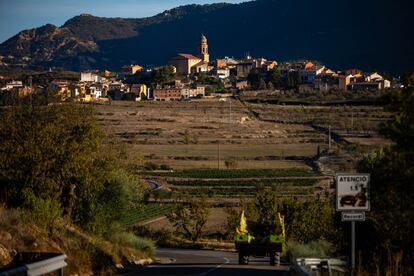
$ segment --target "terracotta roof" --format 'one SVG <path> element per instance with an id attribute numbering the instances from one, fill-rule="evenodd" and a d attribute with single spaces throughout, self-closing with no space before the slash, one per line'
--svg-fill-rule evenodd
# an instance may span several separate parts
<path id="1" fill-rule="evenodd" d="M 202 59 L 191 54 L 185 54 L 181 53 L 177 55 L 179 56 L 177 57 L 181 57 L 187 59 L 197 59 L 201 60 Z"/>

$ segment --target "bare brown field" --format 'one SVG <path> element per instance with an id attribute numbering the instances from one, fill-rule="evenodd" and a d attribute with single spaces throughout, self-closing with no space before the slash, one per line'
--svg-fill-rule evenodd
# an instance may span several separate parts
<path id="1" fill-rule="evenodd" d="M 382 107 L 372 106 L 292 106 L 269 104 L 258 104 L 248 103 L 247 106 L 252 110 L 258 114 L 261 119 L 273 121 L 286 124 L 292 123 L 303 124 L 312 124 L 325 127 L 331 126 L 332 130 L 343 132 L 377 133 L 381 123 L 385 122 L 390 119 L 391 114 L 384 111 Z"/>
<path id="2" fill-rule="evenodd" d="M 282 124 L 257 120 L 238 100 L 229 100 L 223 103 L 216 99 L 195 101 L 189 103 L 179 102 L 114 102 L 110 105 L 97 106 L 98 120 L 105 131 L 115 143 L 124 143 L 129 145 L 129 150 L 141 156 L 146 160 L 169 165 L 175 169 L 206 168 L 217 168 L 217 158 L 220 156 L 220 165 L 224 167 L 224 160 L 231 157 L 236 157 L 238 168 L 275 168 L 306 167 L 305 163 L 299 160 L 315 155 L 318 146 L 326 144 L 326 137 L 308 126 L 295 124 Z"/>

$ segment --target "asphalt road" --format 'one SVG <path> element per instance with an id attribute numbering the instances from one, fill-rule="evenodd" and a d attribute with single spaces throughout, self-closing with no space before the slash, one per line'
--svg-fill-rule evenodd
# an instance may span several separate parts
<path id="1" fill-rule="evenodd" d="M 161 188 L 161 185 L 158 183 L 154 181 L 150 180 L 148 181 L 147 182 L 151 191 L 153 191 L 157 190 Z"/>
<path id="2" fill-rule="evenodd" d="M 156 259 L 160 259 L 160 264 L 154 264 L 127 275 L 195 275 L 202 276 L 207 275 L 211 276 L 224 275 L 253 275 L 258 272 L 261 275 L 273 275 L 288 276 L 288 266 L 282 264 L 280 267 L 273 267 L 269 265 L 269 258 L 256 258 L 250 257 L 249 265 L 238 265 L 238 256 L 236 252 L 227 252 L 207 250 L 179 249 L 158 249 L 156 253 Z"/>

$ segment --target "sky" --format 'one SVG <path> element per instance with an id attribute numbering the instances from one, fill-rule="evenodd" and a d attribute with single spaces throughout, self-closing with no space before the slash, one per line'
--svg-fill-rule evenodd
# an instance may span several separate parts
<path id="1" fill-rule="evenodd" d="M 82 13 L 88 13 L 97 16 L 112 17 L 137 18 L 151 16 L 161 12 L 181 5 L 194 4 L 208 4 L 221 2 L 234 3 L 245 2 L 241 0 L 0 0 L 0 44 L 20 31 L 37 27 L 50 23 L 55 25 L 60 26 L 69 19 Z"/>

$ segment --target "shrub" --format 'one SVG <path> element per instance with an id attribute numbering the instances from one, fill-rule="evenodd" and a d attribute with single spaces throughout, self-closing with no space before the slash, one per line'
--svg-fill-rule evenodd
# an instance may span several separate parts
<path id="1" fill-rule="evenodd" d="M 143 194 L 141 189 L 145 189 L 136 178 L 121 170 L 120 171 L 116 171 L 111 174 L 105 184 L 102 190 L 98 192 L 94 198 L 89 201 L 92 206 L 90 216 L 91 216 L 90 221 L 86 226 L 86 228 L 93 231 L 94 233 L 107 235 L 114 231 L 118 228 L 120 222 L 128 215 L 127 211 L 138 206 Z"/>
<path id="2" fill-rule="evenodd" d="M 227 216 L 227 220 L 224 229 L 225 227 L 225 233 L 226 238 L 230 240 L 234 238 L 236 228 L 239 226 L 240 220 L 240 213 L 237 209 L 230 207 L 226 207 L 225 210 Z"/>
<path id="3" fill-rule="evenodd" d="M 49 235 L 51 235 L 53 231 L 53 226 L 56 220 L 61 217 L 63 212 L 60 203 L 56 200 L 49 198 L 44 199 L 36 196 L 31 192 L 26 190 L 24 193 L 25 200 L 28 210 L 24 210 L 23 212 L 26 216 L 30 216 L 30 219 L 32 219 L 36 225 L 48 231 Z"/>
<path id="4" fill-rule="evenodd" d="M 171 170 L 171 167 L 167 164 L 162 164 L 160 167 L 161 170 Z"/>
<path id="5" fill-rule="evenodd" d="M 331 257 L 334 252 L 334 246 L 330 243 L 324 240 L 319 240 L 317 241 L 312 241 L 306 244 L 302 244 L 294 242 L 288 244 L 287 251 L 287 255 L 291 261 L 289 262 L 293 262 L 298 258 L 304 258 L 308 257 L 317 258 L 327 258 Z"/>
<path id="6" fill-rule="evenodd" d="M 129 247 L 133 249 L 137 250 L 141 252 L 144 252 L 151 256 L 153 255 L 155 250 L 155 246 L 152 240 L 145 238 L 139 237 L 133 234 L 134 233 L 124 232 L 120 232 L 116 233 L 111 236 L 111 241 L 120 245 Z"/>
<path id="7" fill-rule="evenodd" d="M 146 162 L 144 166 L 144 169 L 147 170 L 151 171 L 154 170 L 158 170 L 160 168 L 158 164 L 151 162 Z"/>

